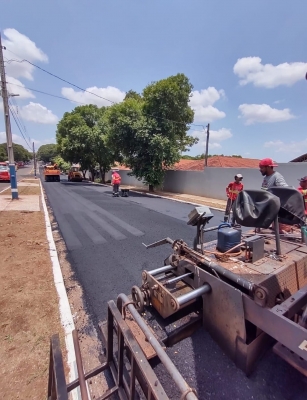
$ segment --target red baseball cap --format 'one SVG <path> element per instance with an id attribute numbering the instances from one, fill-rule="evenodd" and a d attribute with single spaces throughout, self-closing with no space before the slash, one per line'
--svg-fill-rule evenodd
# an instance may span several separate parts
<path id="1" fill-rule="evenodd" d="M 307 176 L 303 177 L 298 180 L 301 182 L 306 182 L 307 180 Z"/>
<path id="2" fill-rule="evenodd" d="M 259 167 L 266 166 L 273 167 L 277 167 L 278 165 L 270 158 L 264 158 L 266 159 L 262 159 L 259 164 Z"/>

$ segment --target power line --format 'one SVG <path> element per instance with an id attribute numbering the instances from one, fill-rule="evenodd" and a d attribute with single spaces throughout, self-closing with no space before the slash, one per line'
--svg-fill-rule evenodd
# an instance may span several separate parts
<path id="1" fill-rule="evenodd" d="M 7 84 L 16 86 L 17 87 L 18 87 L 29 90 L 43 94 L 53 97 L 61 99 L 72 102 L 80 104 L 87 105 L 88 103 L 79 102 L 74 100 L 71 100 L 67 98 L 60 96 L 49 93 L 39 90 L 35 89 L 20 85 L 10 82 L 7 81 Z"/>
<path id="2" fill-rule="evenodd" d="M 26 143 L 30 150 L 32 151 L 32 149 L 28 142 L 27 141 L 22 131 L 22 129 L 21 129 L 19 124 L 17 115 L 15 114 L 15 110 L 13 108 L 11 104 L 10 103 L 9 109 L 18 129 Z"/>
<path id="3" fill-rule="evenodd" d="M 82 91 L 93 95 L 104 100 L 109 102 L 113 104 L 117 103 L 113 101 L 103 97 L 95 93 L 89 91 L 62 78 L 57 75 L 50 72 L 26 59 L 23 59 L 19 61 L 17 60 L 9 60 L 12 62 L 18 62 L 23 63 L 21 62 L 26 62 L 33 66 L 50 75 L 74 87 Z M 149 116 L 167 121 L 178 124 L 186 125 L 184 122 L 175 121 L 164 117 L 160 117 L 152 115 L 149 114 Z M 189 125 L 203 127 L 205 126 L 197 124 L 191 123 L 187 125 Z M 19 56 L 10 50 L 6 49 L 8 51 L 18 57 L 20 57 Z"/>

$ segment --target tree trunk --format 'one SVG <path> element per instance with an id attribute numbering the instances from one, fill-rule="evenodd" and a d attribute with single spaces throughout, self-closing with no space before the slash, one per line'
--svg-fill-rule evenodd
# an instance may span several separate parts
<path id="1" fill-rule="evenodd" d="M 91 176 L 91 181 L 94 182 L 95 176 L 95 170 L 93 169 L 90 170 Z"/>
<path id="2" fill-rule="evenodd" d="M 149 185 L 149 192 L 154 192 L 154 185 Z"/>
<path id="3" fill-rule="evenodd" d="M 105 175 L 104 168 L 101 166 L 99 166 L 99 168 L 101 176 L 101 183 L 103 183 L 104 185 L 105 181 Z"/>
<path id="4" fill-rule="evenodd" d="M 86 170 L 82 170 L 83 178 L 84 180 L 86 177 L 86 173 L 87 171 Z"/>

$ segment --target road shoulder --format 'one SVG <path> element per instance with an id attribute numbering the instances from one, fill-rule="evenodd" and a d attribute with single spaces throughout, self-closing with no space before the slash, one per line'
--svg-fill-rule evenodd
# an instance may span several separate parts
<path id="1" fill-rule="evenodd" d="M 62 350 L 66 360 L 66 347 L 59 312 L 59 300 L 55 286 L 48 241 L 46 235 L 45 217 L 40 199 L 40 189 L 38 180 L 25 180 L 20 187 L 28 190 L 20 191 L 20 200 L 10 201 L 10 193 L 1 193 L 0 204 L 0 257 L 1 261 L 0 278 L 0 298 L 1 342 L 0 346 L 1 368 L 1 398 L 22 398 L 41 399 L 46 397 L 46 393 L 48 378 L 49 352 L 49 341 L 52 334 L 59 332 Z M 69 370 L 65 363 L 67 375 Z"/>

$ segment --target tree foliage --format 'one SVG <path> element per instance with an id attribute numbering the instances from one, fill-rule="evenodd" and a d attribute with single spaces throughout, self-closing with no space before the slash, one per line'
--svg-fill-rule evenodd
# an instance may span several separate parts
<path id="1" fill-rule="evenodd" d="M 71 164 L 65 161 L 61 156 L 57 155 L 58 156 L 54 157 L 52 161 L 57 164 L 60 170 L 65 172 L 69 170 L 71 165 Z"/>
<path id="2" fill-rule="evenodd" d="M 23 162 L 31 160 L 33 157 L 32 153 L 31 153 L 21 145 L 13 143 L 14 160 L 18 162 L 19 161 L 23 161 Z M 6 143 L 2 143 L 1 145 L 0 143 L 0 161 L 6 161 L 8 160 L 7 149 L 7 145 Z"/>
<path id="3" fill-rule="evenodd" d="M 186 76 L 181 73 L 148 85 L 144 90 L 142 97 L 130 96 L 121 103 L 110 107 L 108 111 L 108 117 L 110 126 L 109 137 L 109 144 L 119 151 L 125 165 L 131 168 L 132 174 L 139 180 L 143 179 L 149 185 L 151 190 L 162 183 L 165 169 L 173 165 L 180 160 L 180 154 L 199 140 L 187 135 L 189 124 L 193 122 L 194 113 L 189 104 L 190 94 L 193 88 Z"/>
<path id="4" fill-rule="evenodd" d="M 37 152 L 37 158 L 45 163 L 50 162 L 58 155 L 58 151 L 57 146 L 56 144 L 46 144 L 40 146 Z"/>
<path id="5" fill-rule="evenodd" d="M 95 168 L 96 164 L 98 164 L 104 180 L 104 172 L 107 172 L 115 161 L 110 150 L 106 145 L 106 133 L 108 129 L 108 121 L 104 118 L 105 108 L 99 108 L 95 105 L 85 105 L 76 107 L 71 113 L 66 112 L 58 125 L 56 134 L 59 151 L 64 160 L 71 163 L 80 163 L 84 174 L 88 170 L 92 172 L 92 177 L 94 176 L 93 172 Z"/>

